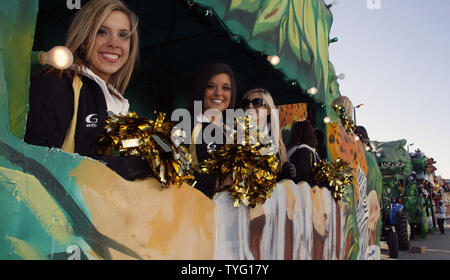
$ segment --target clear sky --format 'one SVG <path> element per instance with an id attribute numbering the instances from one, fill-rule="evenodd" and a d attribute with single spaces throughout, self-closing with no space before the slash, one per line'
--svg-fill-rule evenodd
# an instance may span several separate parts
<path id="1" fill-rule="evenodd" d="M 330 61 L 334 64 L 337 74 L 345 73 L 345 80 L 339 80 L 341 95 L 349 97 L 354 106 L 361 103 L 366 105 L 356 110 L 357 125 L 363 125 L 367 130 L 371 140 L 386 141 L 405 139 L 411 144 L 410 151 L 420 148 L 428 157 L 432 157 L 437 161 L 435 174 L 450 179 L 450 11 L 450 0 L 341 0 L 331 8 L 334 19 L 329 38 L 338 37 L 339 41 L 330 45 L 329 51 Z M 373 7 L 368 6 L 367 2 L 382 5 Z M 331 0 L 324 0 L 329 4 Z"/>

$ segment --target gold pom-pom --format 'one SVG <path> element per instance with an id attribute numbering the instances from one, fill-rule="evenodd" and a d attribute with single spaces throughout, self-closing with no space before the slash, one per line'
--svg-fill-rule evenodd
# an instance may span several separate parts
<path id="1" fill-rule="evenodd" d="M 182 146 L 179 140 L 181 135 L 179 130 L 173 130 L 174 126 L 171 122 L 164 122 L 165 114 L 160 112 L 155 120 L 148 120 L 143 117 L 138 117 L 134 111 L 124 116 L 111 114 L 107 118 L 105 127 L 107 130 L 99 140 L 99 145 L 98 154 L 105 155 L 111 155 L 117 153 L 124 156 L 134 155 L 139 156 L 148 162 L 153 174 L 152 175 L 160 181 L 163 187 L 168 183 L 175 184 L 179 186 L 186 180 L 194 178 L 191 174 L 190 166 L 192 159 L 186 148 Z"/>
<path id="2" fill-rule="evenodd" d="M 315 181 L 319 183 L 326 183 L 328 188 L 332 193 L 333 197 L 337 200 L 341 200 L 346 194 L 345 187 L 351 184 L 353 179 L 352 170 L 349 163 L 339 158 L 334 162 L 330 163 L 326 160 L 322 160 L 314 165 L 313 172 Z"/>
<path id="3" fill-rule="evenodd" d="M 202 163 L 202 167 L 201 172 L 215 174 L 222 183 L 229 175 L 233 182 L 231 186 L 224 186 L 224 190 L 228 190 L 235 201 L 234 206 L 237 207 L 242 203 L 247 206 L 254 207 L 265 202 L 271 195 L 276 185 L 276 177 L 278 166 L 278 162 L 276 156 L 276 149 L 273 147 L 269 137 L 257 131 L 255 124 L 249 117 L 235 117 L 235 124 L 238 131 L 245 131 L 245 137 L 235 138 L 238 136 L 236 130 L 231 137 L 234 139 L 233 144 L 223 145 L 218 151 L 210 152 L 210 157 Z"/>

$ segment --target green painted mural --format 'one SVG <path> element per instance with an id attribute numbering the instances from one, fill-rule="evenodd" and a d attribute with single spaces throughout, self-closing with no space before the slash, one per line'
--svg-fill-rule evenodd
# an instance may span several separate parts
<path id="1" fill-rule="evenodd" d="M 336 98 L 340 96 L 339 88 L 336 78 L 334 67 L 329 60 L 328 48 L 330 43 L 329 35 L 333 20 L 332 13 L 323 1 L 303 0 L 258 1 L 246 0 L 214 1 L 204 0 L 196 1 L 213 8 L 232 34 L 238 35 L 245 39 L 252 48 L 269 55 L 279 55 L 281 59 L 279 64 L 274 67 L 280 70 L 285 74 L 286 80 L 296 80 L 305 93 L 308 88 L 316 87 L 319 91 L 313 98 L 320 104 L 328 105 L 322 108 L 321 116 L 330 116 L 334 122 L 337 118 L 329 105 Z M 322 126 L 319 122 L 317 125 Z"/>
<path id="2" fill-rule="evenodd" d="M 0 229 L 0 259 L 343 259 L 380 259 L 380 229 L 379 200 L 381 196 L 381 174 L 372 152 L 366 152 L 362 143 L 353 139 L 343 128 L 330 104 L 340 94 L 334 68 L 329 61 L 328 51 L 332 14 L 322 0 L 292 0 L 252 1 L 248 0 L 210 1 L 195 1 L 201 11 L 209 11 L 225 30 L 230 40 L 243 40 L 253 52 L 280 55 L 281 63 L 272 67 L 284 74 L 283 83 L 295 81 L 300 88 L 299 95 L 306 96 L 306 89 L 317 86 L 318 94 L 309 98 L 316 109 L 316 126 L 325 133 L 329 159 L 343 158 L 351 164 L 355 178 L 342 201 L 335 201 L 327 188 L 308 185 L 305 181 L 295 185 L 290 179 L 280 182 L 271 198 L 262 206 L 250 209 L 246 207 L 234 208 L 227 192 L 221 192 L 212 201 L 189 185 L 171 186 L 162 190 L 160 184 L 153 178 L 134 181 L 125 180 L 100 162 L 75 154 L 66 153 L 59 149 L 29 145 L 22 141 L 27 111 L 32 46 L 45 43 L 36 42 L 35 30 L 44 27 L 36 25 L 38 15 L 52 9 L 60 9 L 66 12 L 65 2 L 59 6 L 36 0 L 7 0 L 0 3 L 0 131 L 0 219 L 3 225 Z M 205 18 L 194 14 L 200 11 L 192 8 L 195 2 L 173 0 L 158 4 L 147 1 L 127 1 L 142 19 L 157 5 L 174 4 L 173 10 L 184 13 L 201 22 Z M 143 40 L 143 60 L 149 47 L 164 43 L 167 38 L 157 41 L 159 35 L 156 31 L 154 36 Z M 286 212 L 283 224 L 273 225 L 264 221 L 273 221 L 274 214 Z M 130 100 L 139 98 L 139 86 L 130 90 Z M 193 30 L 187 28 L 174 33 L 182 37 Z M 240 232 L 247 234 L 248 240 L 232 235 Z M 328 115 L 333 122 L 325 125 L 321 120 Z M 276 235 L 287 236 L 286 240 L 274 242 Z M 53 41 L 65 36 L 59 32 L 55 32 Z M 267 62 L 260 56 L 257 61 L 265 67 Z M 46 38 L 41 31 L 39 39 Z M 249 57 L 244 47 L 242 53 Z M 150 60 L 143 64 L 152 65 Z"/>
<path id="3" fill-rule="evenodd" d="M 13 135 L 19 138 L 23 138 L 25 125 L 25 117 L 28 110 L 28 96 L 30 61 L 30 48 L 33 42 L 34 29 L 37 13 L 37 1 L 16 1 L 8 0 L 3 2 L 0 7 L 1 23 L 0 31 L 2 35 L 0 39 L 2 63 L 1 71 L 3 72 L 0 90 L 4 91 L 6 96 L 8 103 L 2 102 L 2 106 L 9 104 L 8 110 L 2 110 L 2 114 L 9 112 L 9 118 L 2 118 L 3 121 L 9 119 L 10 128 Z M 6 95 L 7 91 L 16 93 L 12 95 Z"/>

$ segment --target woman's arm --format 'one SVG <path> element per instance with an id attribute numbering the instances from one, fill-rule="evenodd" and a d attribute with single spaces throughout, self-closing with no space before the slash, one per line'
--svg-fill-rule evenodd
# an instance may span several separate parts
<path id="1" fill-rule="evenodd" d="M 151 175 L 151 169 L 148 163 L 143 159 L 138 156 L 94 156 L 91 158 L 105 163 L 107 167 L 108 167 L 114 171 L 122 177 L 127 180 L 132 181 L 136 179 L 141 179 L 147 177 Z"/>
<path id="2" fill-rule="evenodd" d="M 42 146 L 61 148 L 63 142 L 73 115 L 73 90 L 69 79 L 66 76 L 60 77 L 55 73 L 51 73 L 47 75 L 42 74 L 32 80 L 29 95 L 29 111 L 27 119 L 26 129 L 24 141 L 30 144 Z"/>
<path id="3" fill-rule="evenodd" d="M 65 76 L 59 77 L 57 73 L 51 73 L 47 75 L 41 75 L 32 80 L 29 96 L 29 105 L 30 109 L 28 115 L 24 140 L 26 142 L 33 145 L 61 148 L 73 117 L 74 104 L 73 97 L 73 90 L 71 80 Z M 146 161 L 136 156 L 119 157 L 111 156 L 100 156 L 93 154 L 82 154 L 82 155 L 87 156 L 105 163 L 109 168 L 113 170 L 126 180 L 132 180 L 145 177 L 150 175 L 150 167 Z"/>

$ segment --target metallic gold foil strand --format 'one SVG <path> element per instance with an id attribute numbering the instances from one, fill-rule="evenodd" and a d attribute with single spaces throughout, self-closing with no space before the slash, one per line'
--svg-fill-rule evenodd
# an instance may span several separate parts
<path id="1" fill-rule="evenodd" d="M 314 166 L 313 170 L 314 178 L 318 183 L 325 183 L 332 193 L 334 198 L 337 200 L 341 200 L 346 194 L 346 186 L 350 185 L 353 179 L 352 168 L 349 168 L 350 164 L 342 159 L 338 158 L 335 162 L 330 163 L 325 160 L 322 160 Z"/>
<path id="2" fill-rule="evenodd" d="M 118 115 L 110 114 L 106 120 L 106 131 L 99 140 L 99 145 L 98 154 L 105 155 L 111 155 L 118 151 L 123 156 L 128 156 L 133 155 L 141 157 L 147 161 L 152 171 L 152 175 L 160 181 L 164 188 L 167 184 L 175 184 L 179 186 L 185 181 L 194 178 L 191 173 L 190 166 L 192 159 L 186 147 L 180 145 L 179 138 L 177 143 L 172 142 L 172 133 L 176 133 L 176 130 L 172 131 L 174 126 L 171 122 L 164 122 L 166 113 L 158 113 L 156 120 L 147 120 L 146 118 L 140 117 L 133 111 L 126 115 Z"/>
<path id="3" fill-rule="evenodd" d="M 238 142 L 236 138 L 236 130 L 233 136 L 234 138 L 233 144 L 224 145 L 219 151 L 212 152 L 207 160 L 203 162 L 201 172 L 206 173 L 215 174 L 222 183 L 230 175 L 234 183 L 230 186 L 225 186 L 225 189 L 229 191 L 235 201 L 233 206 L 237 207 L 241 204 L 251 207 L 254 207 L 265 202 L 270 196 L 276 185 L 276 174 L 278 166 L 278 162 L 274 151 L 268 152 L 272 146 L 269 138 L 268 140 L 259 132 L 250 134 L 250 130 L 255 128 L 255 123 L 247 117 L 235 117 L 235 124 L 238 130 L 245 131 L 245 141 Z M 264 145 L 259 142 L 260 139 L 265 139 Z"/>

